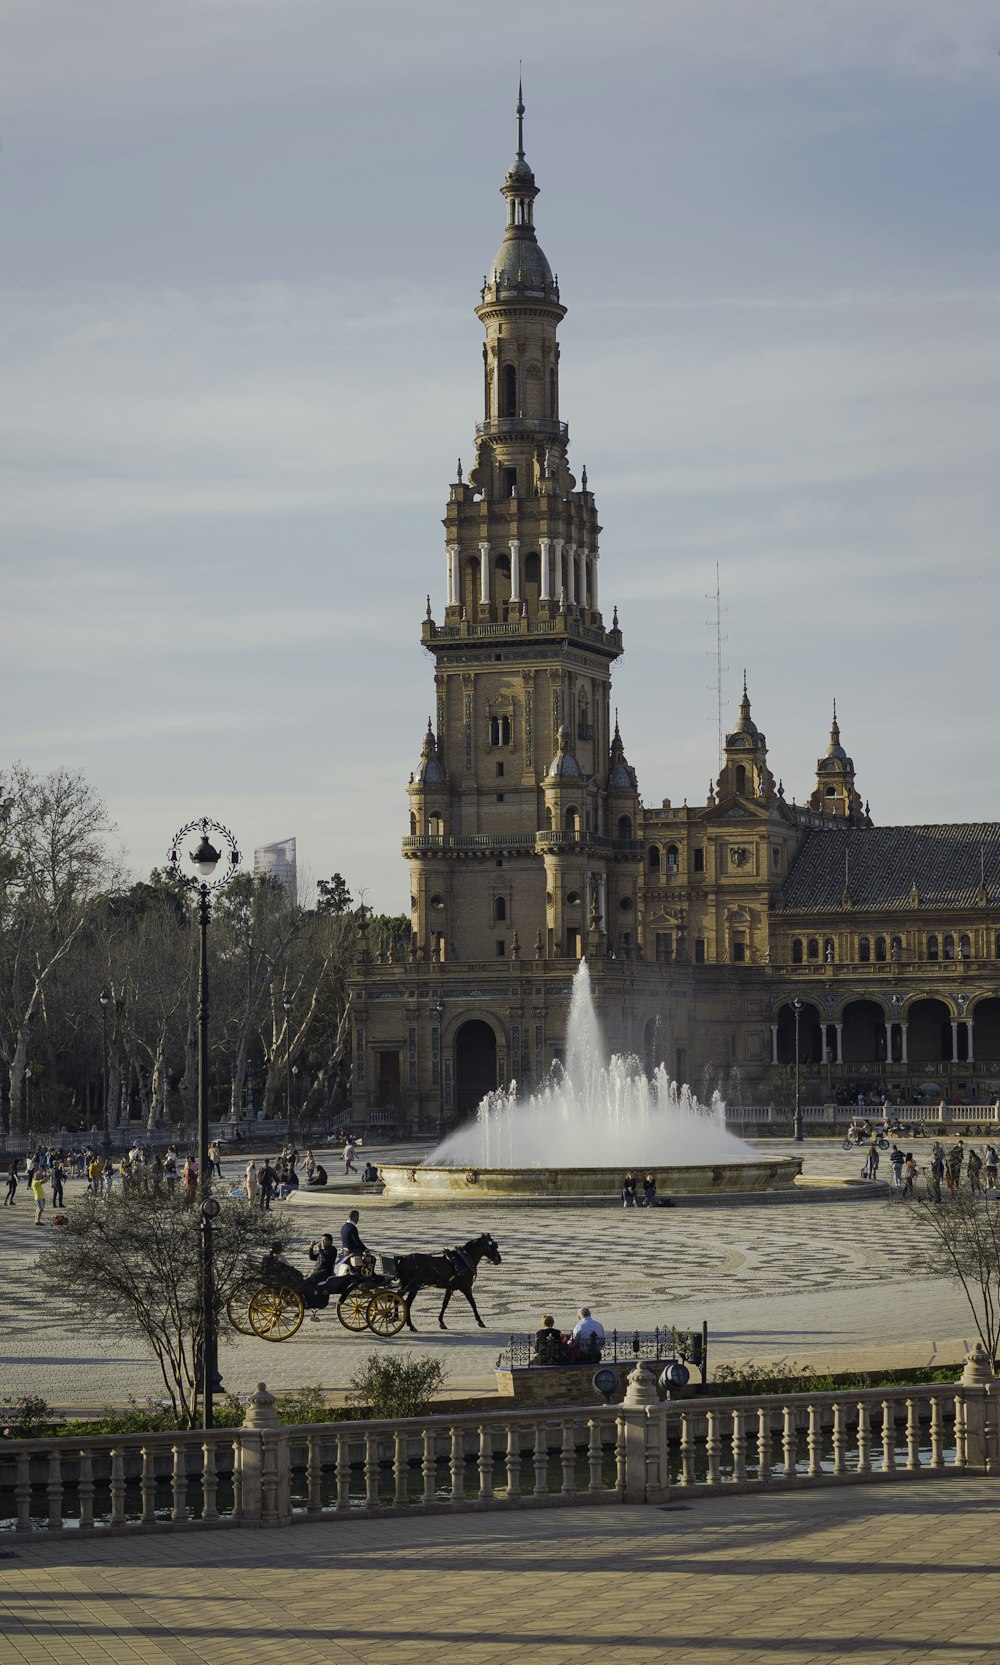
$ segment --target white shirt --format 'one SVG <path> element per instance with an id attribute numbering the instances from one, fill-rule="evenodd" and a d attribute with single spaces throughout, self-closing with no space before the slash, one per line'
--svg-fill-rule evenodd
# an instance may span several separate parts
<path id="1" fill-rule="evenodd" d="M 573 1330 L 571 1336 L 571 1340 L 576 1341 L 595 1335 L 602 1342 L 605 1338 L 605 1332 L 601 1323 L 591 1316 L 579 1320 Z"/>

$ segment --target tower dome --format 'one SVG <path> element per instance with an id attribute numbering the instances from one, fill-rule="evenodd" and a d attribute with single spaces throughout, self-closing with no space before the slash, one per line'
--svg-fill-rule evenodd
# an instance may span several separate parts
<path id="1" fill-rule="evenodd" d="M 566 725 L 561 725 L 557 735 L 557 751 L 549 767 L 546 778 L 550 779 L 564 777 L 582 778 L 583 772 L 576 758 L 569 749 L 570 731 Z"/>
<path id="2" fill-rule="evenodd" d="M 427 785 L 445 783 L 446 773 L 438 757 L 435 738 L 433 732 L 430 718 L 428 718 L 427 728 L 425 733 L 421 751 L 421 759 L 416 772 L 415 781 Z"/>
<path id="3" fill-rule="evenodd" d="M 495 298 L 516 290 L 558 301 L 558 289 L 549 263 L 537 240 L 533 219 L 533 202 L 539 191 L 523 150 L 523 126 L 524 106 L 520 81 L 517 105 L 517 148 L 514 161 L 507 173 L 501 190 L 507 202 L 507 222 L 503 240 L 487 273 L 484 290 Z"/>

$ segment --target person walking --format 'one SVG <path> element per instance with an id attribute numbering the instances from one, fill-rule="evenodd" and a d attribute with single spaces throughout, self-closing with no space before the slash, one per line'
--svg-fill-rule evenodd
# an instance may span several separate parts
<path id="1" fill-rule="evenodd" d="M 912 1153 L 907 1153 L 904 1160 L 903 1169 L 903 1198 L 915 1197 L 915 1182 L 917 1171 L 917 1167 Z"/>
<path id="2" fill-rule="evenodd" d="M 18 1159 L 14 1158 L 10 1164 L 7 1176 L 7 1191 L 4 1200 L 4 1206 L 14 1206 L 18 1184 Z"/>
<path id="3" fill-rule="evenodd" d="M 929 1173 L 929 1181 L 933 1200 L 939 1203 L 942 1201 L 941 1185 L 945 1175 L 945 1164 L 943 1152 L 936 1144 L 932 1152 Z"/>
<path id="4" fill-rule="evenodd" d="M 222 1179 L 222 1171 L 219 1141 L 215 1140 L 208 1146 L 208 1177 L 212 1178 L 213 1172 L 218 1178 Z"/>
<path id="5" fill-rule="evenodd" d="M 985 1183 L 987 1191 L 997 1189 L 998 1171 L 998 1153 L 996 1147 L 993 1143 L 988 1143 L 985 1149 Z"/>
<path id="6" fill-rule="evenodd" d="M 185 1159 L 182 1172 L 182 1180 L 185 1202 L 192 1205 L 196 1195 L 198 1183 L 198 1165 L 196 1159 L 189 1154 Z M 208 1167 L 211 1171 L 211 1160 Z"/>
<path id="7" fill-rule="evenodd" d="M 255 1159 L 251 1158 L 246 1165 L 244 1180 L 244 1188 L 248 1201 L 253 1205 L 257 1199 L 257 1172 Z"/>
<path id="8" fill-rule="evenodd" d="M 36 1166 L 31 1179 L 31 1188 L 35 1203 L 35 1224 L 41 1224 L 45 1206 L 45 1180 L 40 1168 Z"/>
<path id="9" fill-rule="evenodd" d="M 970 1189 L 971 1193 L 982 1193 L 981 1176 L 983 1165 L 983 1159 L 973 1147 L 969 1149 L 966 1165 Z"/>
<path id="10" fill-rule="evenodd" d="M 876 1139 L 873 1137 L 869 1146 L 867 1158 L 863 1171 L 862 1177 L 871 1180 L 877 1179 L 880 1158 Z"/>
<path id="11" fill-rule="evenodd" d="M 344 1169 L 345 1175 L 357 1171 L 354 1165 L 354 1158 L 357 1152 L 356 1144 L 352 1138 L 348 1138 L 345 1144 L 343 1155 L 344 1161 Z"/>
<path id="12" fill-rule="evenodd" d="M 902 1184 L 902 1173 L 905 1159 L 904 1154 L 897 1145 L 893 1143 L 889 1155 L 889 1162 L 892 1173 L 892 1182 L 895 1189 L 900 1189 Z"/>
<path id="13" fill-rule="evenodd" d="M 61 1209 L 64 1205 L 63 1191 L 65 1176 L 65 1168 L 61 1156 L 57 1156 L 53 1159 L 51 1171 L 52 1196 L 51 1198 L 53 1209 Z"/>
<path id="14" fill-rule="evenodd" d="M 955 1195 L 960 1187 L 962 1171 L 965 1155 L 964 1142 L 960 1139 L 951 1149 L 948 1155 L 945 1178 L 948 1190 L 950 1195 Z"/>
<path id="15" fill-rule="evenodd" d="M 270 1211 L 272 1198 L 275 1187 L 277 1175 L 266 1158 L 259 1173 L 258 1184 L 261 1208 L 265 1211 Z"/>

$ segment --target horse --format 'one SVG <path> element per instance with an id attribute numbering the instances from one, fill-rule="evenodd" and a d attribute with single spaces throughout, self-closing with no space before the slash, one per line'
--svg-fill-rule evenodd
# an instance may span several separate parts
<path id="1" fill-rule="evenodd" d="M 407 1327 L 415 1332 L 411 1319 L 411 1307 L 416 1294 L 424 1287 L 444 1288 L 445 1293 L 439 1316 L 440 1329 L 445 1330 L 444 1315 L 452 1295 L 456 1290 L 461 1292 L 468 1302 L 479 1327 L 486 1328 L 474 1301 L 472 1289 L 480 1262 L 485 1258 L 495 1265 L 501 1264 L 501 1255 L 497 1243 L 489 1233 L 484 1233 L 454 1249 L 436 1255 L 417 1253 L 396 1257 L 396 1271 L 400 1292 L 405 1302 Z"/>

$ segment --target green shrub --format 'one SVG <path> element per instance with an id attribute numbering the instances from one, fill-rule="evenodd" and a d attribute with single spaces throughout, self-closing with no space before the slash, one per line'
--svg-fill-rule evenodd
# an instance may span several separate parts
<path id="1" fill-rule="evenodd" d="M 372 1418 L 393 1419 L 422 1415 L 427 1411 L 433 1394 L 445 1381 L 446 1369 L 438 1359 L 372 1354 L 351 1379 L 349 1401 L 353 1404 L 365 1407 Z"/>
<path id="2" fill-rule="evenodd" d="M 36 1395 L 23 1395 L 15 1399 L 7 1397 L 0 1403 L 3 1408 L 0 1418 L 0 1437 L 21 1439 L 44 1437 L 54 1432 L 56 1427 L 51 1416 L 51 1408 L 45 1399 Z"/>

